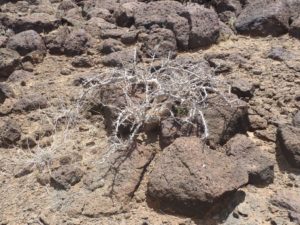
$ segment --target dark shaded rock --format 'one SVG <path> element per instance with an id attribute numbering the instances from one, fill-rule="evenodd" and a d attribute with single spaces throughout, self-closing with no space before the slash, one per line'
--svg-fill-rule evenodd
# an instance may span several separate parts
<path id="1" fill-rule="evenodd" d="M 248 177 L 247 172 L 240 168 L 236 162 L 231 158 L 219 152 L 209 149 L 198 137 L 185 137 L 176 139 L 175 142 L 164 150 L 157 161 L 153 170 L 150 175 L 148 186 L 148 195 L 153 199 L 159 201 L 162 209 L 174 212 L 174 211 L 188 215 L 204 215 L 212 206 L 220 201 L 225 197 L 232 194 L 240 187 L 244 185 L 248 182 Z"/>
<path id="2" fill-rule="evenodd" d="M 255 90 L 255 87 L 250 81 L 242 79 L 238 79 L 234 81 L 233 82 L 231 85 L 231 91 L 232 93 L 237 95 L 239 98 L 243 98 L 243 99 L 247 98 L 248 99 L 252 98 Z"/>
<path id="3" fill-rule="evenodd" d="M 134 17 L 134 13 L 137 12 L 138 12 L 141 7 L 145 7 L 145 4 L 140 2 L 129 2 L 123 4 L 119 7 L 117 9 L 114 13 L 114 15 L 116 22 L 117 25 L 123 27 L 129 27 L 133 25 L 135 21 Z"/>
<path id="4" fill-rule="evenodd" d="M 19 17 L 15 14 L 7 14 L 3 13 L 5 14 L 0 14 L 0 21 L 1 21 L 3 25 L 11 29 L 16 32 L 20 32 L 28 30 L 34 30 L 39 33 L 44 32 L 49 32 L 52 30 L 56 29 L 60 24 L 60 20 L 53 15 L 50 15 L 46 13 L 33 13 L 27 16 L 23 17 Z"/>
<path id="5" fill-rule="evenodd" d="M 90 45 L 89 40 L 90 42 L 91 36 L 83 29 L 79 29 L 71 32 L 66 39 L 64 43 L 64 53 L 71 56 L 74 55 L 79 55 L 84 53 Z"/>
<path id="6" fill-rule="evenodd" d="M 125 33 L 121 36 L 121 39 L 120 39 L 123 44 L 129 45 L 134 44 L 137 40 L 138 35 L 139 31 L 137 30 L 132 30 L 134 31 L 130 31 Z"/>
<path id="7" fill-rule="evenodd" d="M 149 34 L 147 34 L 143 35 L 143 34 L 139 35 L 139 41 L 143 43 L 141 49 L 145 54 L 146 56 L 151 58 L 155 55 L 155 58 L 168 58 L 166 57 L 174 58 L 176 55 L 177 46 L 175 37 L 172 31 L 167 29 L 161 28 L 155 28 L 151 30 Z"/>
<path id="8" fill-rule="evenodd" d="M 212 4 L 215 8 L 217 13 L 220 14 L 224 14 L 224 13 L 229 11 L 234 13 L 234 15 L 238 15 L 241 11 L 242 9 L 242 5 L 240 0 L 213 0 L 212 3 Z M 227 22 L 226 20 L 225 22 Z"/>
<path id="9" fill-rule="evenodd" d="M 135 53 L 136 55 L 136 62 L 138 62 L 141 60 L 139 51 L 135 52 L 135 50 L 133 49 L 126 49 L 124 50 L 112 53 L 102 58 L 102 64 L 106 66 L 115 67 L 121 67 L 125 65 L 132 64 L 134 63 L 135 57 Z"/>
<path id="10" fill-rule="evenodd" d="M 93 62 L 91 58 L 87 56 L 76 56 L 72 61 L 72 63 L 71 61 L 72 66 L 77 67 L 84 67 L 86 68 L 91 67 L 93 66 Z"/>
<path id="11" fill-rule="evenodd" d="M 203 113 L 207 123 L 209 135 L 208 139 L 208 143 L 213 147 L 217 144 L 223 145 L 233 136 L 238 133 L 244 133 L 248 130 L 249 124 L 247 109 L 246 103 L 242 101 L 236 99 L 236 97 L 228 96 L 228 100 L 229 99 L 235 100 L 235 104 L 234 102 L 230 104 L 225 101 L 220 97 L 215 96 L 209 99 L 207 104 L 207 108 L 203 109 Z"/>
<path id="12" fill-rule="evenodd" d="M 233 157 L 249 174 L 249 183 L 257 185 L 265 184 L 269 184 L 273 182 L 274 178 L 274 162 L 268 157 L 264 153 L 261 149 L 257 146 L 245 135 L 238 134 L 227 142 L 225 147 L 226 153 L 229 157 Z"/>
<path id="13" fill-rule="evenodd" d="M 19 141 L 21 137 L 21 129 L 20 127 L 15 121 L 11 120 L 5 120 L 7 121 L 1 120 L 0 123 L 0 147 L 2 147 L 6 148 L 11 147 L 17 143 L 17 141 Z"/>
<path id="14" fill-rule="evenodd" d="M 36 141 L 33 137 L 27 136 L 29 137 L 23 137 L 20 142 L 21 142 L 21 147 L 24 149 L 30 149 L 36 146 L 37 145 Z"/>
<path id="15" fill-rule="evenodd" d="M 103 54 L 109 54 L 113 52 L 121 51 L 124 47 L 124 46 L 120 41 L 113 39 L 109 38 L 109 39 L 104 40 L 100 45 L 97 50 Z"/>
<path id="16" fill-rule="evenodd" d="M 287 160 L 291 165 L 295 167 L 300 168 L 300 138 L 299 140 L 300 134 L 300 128 L 289 126 L 283 126 L 278 128 L 277 137 L 277 145 L 278 147 L 282 152 L 285 156 Z"/>
<path id="17" fill-rule="evenodd" d="M 0 83 L 0 104 L 3 104 L 6 99 L 9 98 L 15 97 L 15 95 L 13 89 L 8 85 L 4 83 Z"/>
<path id="18" fill-rule="evenodd" d="M 293 21 L 290 27 L 289 34 L 294 37 L 300 39 L 300 15 L 298 18 Z"/>
<path id="19" fill-rule="evenodd" d="M 0 50 L 0 59 L 1 57 L 0 64 L 0 77 L 2 77 L 6 78 L 10 76 L 10 74 L 14 72 L 14 70 L 18 69 L 20 66 L 20 55 L 15 51 L 10 49 L 2 48 Z"/>
<path id="20" fill-rule="evenodd" d="M 205 8 L 201 6 L 193 5 L 189 5 L 187 8 L 189 13 L 189 17 L 191 29 L 189 37 L 189 48 L 194 49 L 196 48 L 208 46 L 216 42 L 219 36 L 220 27 L 218 17 L 217 15 L 213 10 Z"/>
<path id="21" fill-rule="evenodd" d="M 17 34 L 8 39 L 7 46 L 7 47 L 16 51 L 21 55 L 23 56 L 33 51 L 39 50 L 40 51 L 46 51 L 46 48 L 43 40 L 40 35 L 36 32 L 32 30 L 28 30 Z"/>
<path id="22" fill-rule="evenodd" d="M 300 111 L 298 111 L 293 118 L 292 124 L 294 125 L 292 126 L 299 127 L 300 129 Z"/>
<path id="23" fill-rule="evenodd" d="M 290 13 L 289 8 L 284 1 L 275 1 L 271 0 L 263 1 L 257 0 L 250 3 L 243 9 L 241 13 L 238 17 L 235 24 L 236 29 L 239 33 L 248 35 L 259 36 L 266 36 L 270 35 L 275 36 L 279 36 L 285 33 L 287 33 L 289 25 L 289 21 Z"/>
<path id="24" fill-rule="evenodd" d="M 179 49 L 187 49 L 189 40 L 190 29 L 190 25 L 188 19 L 188 13 L 182 4 L 174 1 L 160 1 L 156 2 L 152 2 L 146 5 L 144 4 L 140 4 L 133 9 L 134 13 L 134 22 L 137 27 L 144 27 L 149 30 L 151 26 L 156 25 L 162 28 L 166 28 L 171 30 L 175 34 L 176 42 L 177 40 L 177 45 Z M 155 14 L 151 13 L 155 11 Z"/>
<path id="25" fill-rule="evenodd" d="M 47 99 L 43 96 L 35 94 L 31 95 L 24 96 L 15 103 L 13 107 L 13 111 L 18 112 L 26 112 L 35 110 L 40 109 L 46 108 L 48 104 L 48 103 Z"/>
<path id="26" fill-rule="evenodd" d="M 62 189 L 67 190 L 69 189 L 80 181 L 83 176 L 83 172 L 80 168 L 70 165 L 63 165 L 65 166 L 61 166 L 56 170 L 51 173 L 51 178 L 50 182 L 51 186 L 52 186 L 57 189 Z"/>
<path id="27" fill-rule="evenodd" d="M 66 39 L 70 32 L 70 30 L 66 27 L 60 27 L 60 28 L 53 32 L 52 32 L 45 36 L 45 40 L 46 46 L 50 53 L 53 54 L 63 54 L 64 52 L 64 44 Z"/>

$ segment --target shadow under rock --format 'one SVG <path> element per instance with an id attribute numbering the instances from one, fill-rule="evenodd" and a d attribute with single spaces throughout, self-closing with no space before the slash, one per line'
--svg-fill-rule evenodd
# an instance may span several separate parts
<path id="1" fill-rule="evenodd" d="M 226 220 L 229 216 L 235 209 L 240 203 L 244 202 L 246 195 L 244 191 L 239 190 L 232 194 L 228 195 L 220 200 L 214 204 L 202 215 L 193 213 L 194 214 L 185 214 L 181 212 L 175 211 L 170 211 L 169 208 L 161 207 L 162 204 L 148 196 L 147 197 L 147 202 L 148 206 L 160 214 L 167 214 L 175 216 L 184 218 L 189 217 L 195 224 L 200 225 L 217 225 Z"/>

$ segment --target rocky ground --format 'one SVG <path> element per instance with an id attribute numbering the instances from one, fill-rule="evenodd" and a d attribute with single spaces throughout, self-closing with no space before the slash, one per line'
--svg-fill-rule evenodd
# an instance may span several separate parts
<path id="1" fill-rule="evenodd" d="M 186 1 L 90 0 L 0 0 L 0 220 L 0 225 L 41 224 L 45 225 L 78 224 L 212 225 L 217 224 L 236 225 L 283 225 L 300 224 L 300 8 L 300 2 L 296 0 L 208 0 Z"/>

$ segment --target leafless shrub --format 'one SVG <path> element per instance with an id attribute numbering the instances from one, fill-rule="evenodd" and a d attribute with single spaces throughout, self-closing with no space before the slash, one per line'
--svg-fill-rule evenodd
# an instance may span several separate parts
<path id="1" fill-rule="evenodd" d="M 110 148 L 107 155 L 109 155 L 116 150 L 127 149 L 134 144 L 139 133 L 152 127 L 159 126 L 160 121 L 166 118 L 172 118 L 181 123 L 186 123 L 193 127 L 201 127 L 203 139 L 209 137 L 209 128 L 202 111 L 206 106 L 207 100 L 210 94 L 219 95 L 230 104 L 230 100 L 225 97 L 228 90 L 228 84 L 212 73 L 201 63 L 183 63 L 168 59 L 162 60 L 157 65 L 157 61 L 154 56 L 153 59 L 149 64 L 139 64 L 135 63 L 125 66 L 121 69 L 109 69 L 101 78 L 93 78 L 87 81 L 83 84 L 87 88 L 86 92 L 82 95 L 80 101 L 83 102 L 85 98 L 89 99 L 96 98 L 102 107 L 109 108 L 112 120 L 112 130 L 110 140 Z M 105 97 L 110 98 L 110 95 L 118 93 L 119 99 L 106 100 Z M 126 134 L 121 134 L 125 127 Z M 107 94 L 104 90 L 109 90 Z"/>

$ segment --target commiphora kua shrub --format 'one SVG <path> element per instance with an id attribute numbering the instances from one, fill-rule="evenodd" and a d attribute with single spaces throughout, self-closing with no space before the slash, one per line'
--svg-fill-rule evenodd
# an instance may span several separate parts
<path id="1" fill-rule="evenodd" d="M 201 61 L 172 60 L 168 59 L 162 60 L 153 59 L 149 64 L 136 63 L 117 69 L 109 69 L 102 78 L 96 78 L 86 81 L 85 86 L 88 87 L 85 97 L 93 102 L 89 112 L 100 112 L 104 119 L 106 127 L 110 136 L 110 151 L 130 148 L 135 144 L 137 136 L 142 132 L 146 133 L 159 131 L 161 121 L 170 117 L 179 124 L 184 125 L 193 133 L 203 138 L 209 137 L 209 128 L 202 111 L 207 107 L 207 101 L 210 96 L 219 96 L 230 105 L 230 100 L 226 98 L 226 93 L 229 89 L 227 83 L 221 80 L 210 68 L 205 62 Z"/>

